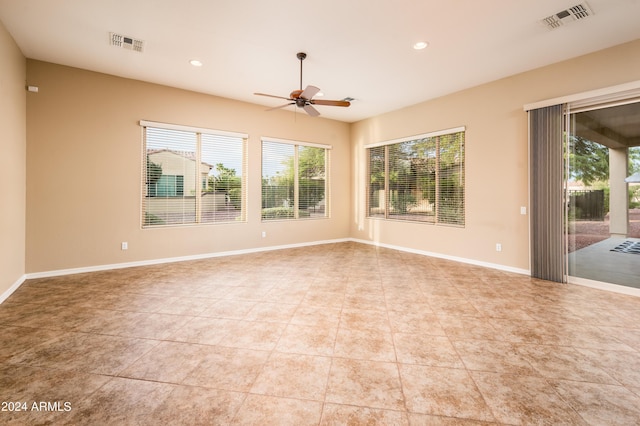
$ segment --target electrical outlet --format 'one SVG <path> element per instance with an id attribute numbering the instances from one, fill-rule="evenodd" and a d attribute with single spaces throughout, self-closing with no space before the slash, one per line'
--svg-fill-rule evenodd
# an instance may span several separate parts
<path id="1" fill-rule="evenodd" d="M 128 243 L 126 242 L 122 242 L 121 245 L 121 250 L 128 250 Z"/>
<path id="2" fill-rule="evenodd" d="M 501 252 L 502 251 L 502 247 L 501 243 L 496 243 L 496 250 L 497 252 Z"/>

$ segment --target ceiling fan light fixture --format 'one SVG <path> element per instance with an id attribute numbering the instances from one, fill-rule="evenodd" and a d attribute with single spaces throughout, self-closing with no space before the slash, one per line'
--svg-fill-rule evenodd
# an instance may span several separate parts
<path id="1" fill-rule="evenodd" d="M 429 46 L 428 42 L 424 41 L 419 41 L 413 44 L 413 49 L 416 50 L 422 50 Z"/>

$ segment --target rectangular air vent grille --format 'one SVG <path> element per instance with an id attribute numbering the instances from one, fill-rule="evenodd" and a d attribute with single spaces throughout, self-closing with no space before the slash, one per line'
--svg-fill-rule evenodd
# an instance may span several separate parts
<path id="1" fill-rule="evenodd" d="M 550 29 L 558 28 L 563 25 L 570 22 L 583 19 L 593 15 L 593 13 L 589 6 L 585 3 L 582 3 L 561 11 L 543 19 L 542 22 Z"/>
<path id="2" fill-rule="evenodd" d="M 131 50 L 138 52 L 143 52 L 144 46 L 144 41 L 140 40 L 114 33 L 110 33 L 110 44 L 113 46 L 126 49 Z"/>

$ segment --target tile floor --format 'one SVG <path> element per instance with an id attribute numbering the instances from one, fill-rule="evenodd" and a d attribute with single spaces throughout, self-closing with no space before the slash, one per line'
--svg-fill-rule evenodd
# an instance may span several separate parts
<path id="1" fill-rule="evenodd" d="M 550 283 L 515 274 L 354 243 L 340 243 L 187 262 L 33 280 L 29 280 L 0 306 L 0 400 L 7 411 L 15 402 L 27 402 L 26 412 L 0 411 L 0 424 L 125 424 L 354 425 L 452 425 L 506 424 L 633 425 L 640 423 L 640 298 L 575 286 Z"/>

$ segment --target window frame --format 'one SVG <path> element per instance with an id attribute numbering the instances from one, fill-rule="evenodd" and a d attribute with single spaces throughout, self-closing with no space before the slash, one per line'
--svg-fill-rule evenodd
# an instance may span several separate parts
<path id="1" fill-rule="evenodd" d="M 261 222 L 270 222 L 283 220 L 287 221 L 296 220 L 318 220 L 330 218 L 330 153 L 332 149 L 332 145 L 310 142 L 289 140 L 285 139 L 269 137 L 261 137 Z M 294 197 L 293 204 L 293 212 L 292 217 L 285 216 L 269 218 L 265 216 L 264 211 L 266 207 L 264 207 L 264 183 L 265 177 L 264 173 L 265 143 L 274 143 L 292 146 L 294 151 L 293 156 L 293 175 L 294 179 L 293 188 L 293 193 Z M 300 181 L 299 158 L 300 147 L 324 149 L 324 214 L 320 216 L 300 217 Z"/>
<path id="2" fill-rule="evenodd" d="M 232 132 L 206 128 L 166 123 L 144 120 L 140 120 L 142 145 L 141 154 L 141 168 L 140 223 L 142 229 L 153 229 L 171 227 L 185 227 L 236 223 L 241 222 L 246 222 L 247 212 L 247 195 L 248 153 L 247 149 L 248 141 L 248 134 L 244 133 Z M 178 131 L 193 134 L 196 139 L 195 154 L 193 159 L 195 163 L 193 174 L 195 185 L 193 196 L 195 200 L 195 216 L 194 221 L 162 223 L 147 218 L 147 210 L 148 199 L 157 198 L 149 195 L 149 184 L 147 178 L 148 151 L 147 146 L 147 128 L 158 130 Z M 241 176 L 240 177 L 241 195 L 239 216 L 232 219 L 206 220 L 203 216 L 203 199 L 207 186 L 207 177 L 202 178 L 201 167 L 203 163 L 203 135 L 209 135 L 217 137 L 239 138 Z M 173 197 L 177 199 L 188 197 L 185 193 L 184 182 L 187 177 L 182 175 L 182 195 L 177 194 Z M 223 154 L 222 159 L 226 160 Z M 239 148 L 234 145 L 234 149 Z"/>
<path id="3" fill-rule="evenodd" d="M 447 129 L 364 145 L 366 162 L 366 182 L 365 215 L 367 219 L 389 220 L 414 223 L 465 228 L 466 220 L 466 174 L 465 170 L 466 154 L 466 126 Z M 406 217 L 391 213 L 392 207 L 390 177 L 393 172 L 389 153 L 392 146 L 424 140 L 443 136 L 454 135 L 462 132 L 462 140 L 460 148 L 461 154 L 462 206 L 460 215 L 452 217 L 449 221 L 441 219 L 440 214 L 443 204 L 439 192 L 443 182 L 443 163 L 441 158 L 442 148 L 436 143 L 434 154 L 434 162 L 435 166 L 433 184 L 435 188 L 433 221 L 425 219 L 430 216 L 426 214 L 405 215 Z M 376 202 L 373 198 L 372 187 L 372 149 L 377 150 L 378 157 L 382 157 L 382 167 L 378 164 L 376 171 L 383 174 L 383 183 L 378 182 L 375 188 L 382 189 L 383 193 Z M 371 213 L 376 206 L 378 211 L 375 215 Z"/>

